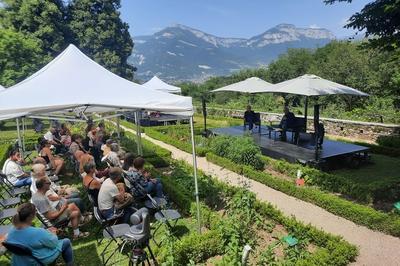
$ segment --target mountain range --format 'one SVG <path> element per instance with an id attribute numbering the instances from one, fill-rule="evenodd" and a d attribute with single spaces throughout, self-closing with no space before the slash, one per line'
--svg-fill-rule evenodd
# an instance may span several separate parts
<path id="1" fill-rule="evenodd" d="M 136 78 L 143 81 L 149 80 L 152 76 L 156 75 L 169 82 L 186 81 L 201 81 L 211 76 L 228 75 L 233 72 L 246 68 L 253 68 L 267 65 L 281 54 L 286 52 L 288 48 L 320 48 L 336 38 L 329 30 L 320 28 L 299 28 L 291 24 L 280 24 L 259 35 L 247 39 L 243 38 L 228 38 L 218 37 L 184 25 L 177 24 L 166 28 L 149 36 L 138 36 L 134 38 L 135 46 L 132 54 L 128 61 L 137 68 Z"/>

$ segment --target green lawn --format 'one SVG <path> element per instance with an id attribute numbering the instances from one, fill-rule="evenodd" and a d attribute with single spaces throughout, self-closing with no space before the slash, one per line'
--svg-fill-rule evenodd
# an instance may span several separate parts
<path id="1" fill-rule="evenodd" d="M 376 154 L 372 154 L 371 157 L 372 164 L 362 166 L 358 169 L 344 169 L 336 170 L 331 173 L 338 175 L 344 176 L 350 179 L 356 183 L 364 184 L 368 185 L 369 183 L 378 181 L 380 182 L 397 180 L 400 181 L 400 158 L 392 157 Z"/>

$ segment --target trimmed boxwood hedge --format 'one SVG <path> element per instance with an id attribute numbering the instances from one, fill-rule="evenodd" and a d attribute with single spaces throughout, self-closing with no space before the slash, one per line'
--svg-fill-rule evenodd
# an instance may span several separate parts
<path id="1" fill-rule="evenodd" d="M 241 165 L 232 162 L 227 159 L 223 158 L 211 153 L 207 153 L 206 159 L 230 170 L 262 183 L 281 192 L 312 203 L 323 208 L 332 213 L 348 219 L 358 224 L 360 224 L 372 229 L 377 230 L 396 236 L 400 236 L 400 217 L 395 214 L 387 214 L 369 207 L 346 200 L 332 194 L 326 193 L 315 187 L 297 187 L 294 182 L 277 178 L 268 173 L 255 170 L 249 166 Z"/>
<path id="2" fill-rule="evenodd" d="M 3 144 L 1 145 L 0 146 L 0 166 L 4 166 L 3 165 L 7 159 L 8 158 L 8 154 L 12 147 L 12 145 L 8 144 Z"/>

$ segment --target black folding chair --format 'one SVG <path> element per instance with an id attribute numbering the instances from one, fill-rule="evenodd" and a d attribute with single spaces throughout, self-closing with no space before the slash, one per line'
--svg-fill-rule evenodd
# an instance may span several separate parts
<path id="1" fill-rule="evenodd" d="M 25 187 L 19 187 L 21 188 L 16 187 L 15 188 L 11 182 L 10 182 L 5 174 L 1 173 L 0 174 L 0 188 L 1 188 L 11 197 L 21 196 L 25 196 L 29 194 L 29 188 Z"/>
<path id="2" fill-rule="evenodd" d="M 34 256 L 32 250 L 29 248 L 21 244 L 8 242 L 6 241 L 7 242 L 3 242 L 3 246 L 9 251 L 15 255 L 20 256 L 31 258 L 33 260 L 38 264 L 42 266 L 44 266 L 46 265 L 39 260 L 39 259 Z"/>
<path id="3" fill-rule="evenodd" d="M 94 216 L 100 226 L 100 228 L 96 235 L 98 244 L 101 244 L 103 240 L 108 240 L 108 242 L 105 246 L 100 253 L 103 265 L 107 265 L 109 261 L 119 249 L 122 249 L 124 245 L 124 241 L 122 237 L 129 231 L 130 226 L 127 224 L 116 224 L 119 218 L 122 218 L 123 212 L 116 214 L 112 217 L 108 219 L 105 219 L 100 210 L 94 205 L 93 210 Z M 112 243 L 116 243 L 116 248 L 113 250 L 108 249 Z M 99 238 L 99 232 L 102 231 L 103 238 Z"/>

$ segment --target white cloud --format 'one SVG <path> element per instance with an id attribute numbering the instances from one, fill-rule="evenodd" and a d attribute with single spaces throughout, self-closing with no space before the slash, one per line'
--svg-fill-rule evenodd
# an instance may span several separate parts
<path id="1" fill-rule="evenodd" d="M 321 27 L 315 24 L 311 24 L 313 25 L 309 25 L 309 28 L 313 29 L 317 29 L 321 28 Z"/>

